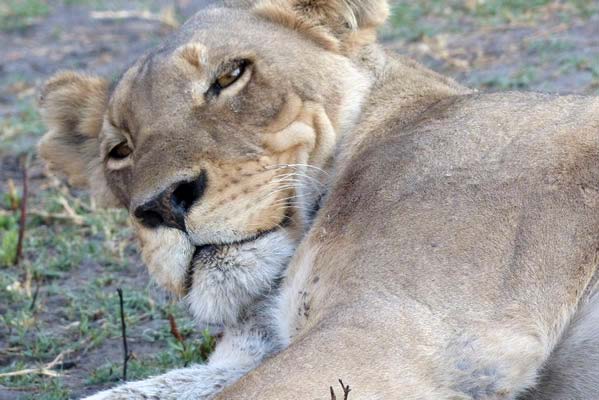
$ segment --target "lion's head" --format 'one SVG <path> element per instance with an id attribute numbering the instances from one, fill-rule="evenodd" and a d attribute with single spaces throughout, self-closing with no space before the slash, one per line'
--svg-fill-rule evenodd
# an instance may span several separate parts
<path id="1" fill-rule="evenodd" d="M 61 73 L 49 80 L 42 92 L 41 107 L 49 130 L 40 143 L 40 154 L 52 168 L 64 172 L 72 183 L 89 187 L 95 198 L 127 209 L 141 245 L 143 258 L 154 280 L 172 292 L 187 298 L 195 315 L 203 322 L 220 324 L 234 321 L 245 307 L 274 287 L 303 232 L 310 209 L 317 203 L 324 174 L 310 172 L 330 167 L 336 142 L 355 122 L 374 78 L 368 65 L 376 63 L 377 52 L 373 47 L 376 27 L 387 17 L 387 1 L 328 0 L 266 0 L 242 7 L 212 7 L 197 14 L 164 44 L 139 60 L 113 85 L 101 78 L 72 72 Z"/>

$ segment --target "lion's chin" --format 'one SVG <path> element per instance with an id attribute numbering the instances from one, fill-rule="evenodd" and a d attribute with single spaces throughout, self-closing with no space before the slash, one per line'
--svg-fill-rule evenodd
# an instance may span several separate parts
<path id="1" fill-rule="evenodd" d="M 209 245 L 197 247 L 190 262 L 185 279 L 186 293 L 185 300 L 199 324 L 206 326 L 233 326 L 251 310 L 251 306 L 277 289 L 296 244 L 284 229 L 275 229 L 241 241 L 224 245 Z"/>
<path id="2" fill-rule="evenodd" d="M 251 306 L 277 289 L 290 258 L 294 252 L 298 239 L 287 230 L 290 228 L 281 224 L 275 229 L 258 233 L 253 236 L 231 243 L 196 246 L 187 234 L 178 230 L 169 228 L 148 229 L 134 225 L 141 244 L 142 256 L 152 278 L 157 284 L 179 298 L 183 299 L 200 325 L 206 327 L 235 325 L 242 317 L 251 311 Z"/>

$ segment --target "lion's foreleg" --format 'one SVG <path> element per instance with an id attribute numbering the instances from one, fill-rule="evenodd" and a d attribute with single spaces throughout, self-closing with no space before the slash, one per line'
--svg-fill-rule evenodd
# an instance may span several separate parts
<path id="1" fill-rule="evenodd" d="M 198 400 L 211 399 L 222 390 L 236 381 L 259 364 L 263 359 L 277 349 L 277 344 L 268 330 L 253 323 L 247 323 L 242 326 L 226 330 L 222 339 L 211 356 L 207 364 L 201 364 L 171 371 L 165 374 L 141 381 L 127 383 L 110 390 L 99 393 L 85 400 L 149 399 L 175 400 Z"/>

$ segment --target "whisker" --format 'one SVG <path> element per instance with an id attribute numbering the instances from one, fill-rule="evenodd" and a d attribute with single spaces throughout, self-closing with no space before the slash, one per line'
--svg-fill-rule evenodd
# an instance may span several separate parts
<path id="1" fill-rule="evenodd" d="M 293 189 L 295 189 L 295 186 L 291 185 L 286 185 L 288 186 L 279 187 L 276 189 L 269 192 L 256 201 L 259 202 L 261 202 L 274 195 L 281 192 Z"/>
<path id="2" fill-rule="evenodd" d="M 303 172 L 295 171 L 297 172 L 292 172 L 285 174 L 279 175 L 274 179 L 289 177 L 302 177 L 314 180 L 322 184 L 322 183 L 319 179 L 312 176 Z"/>
<path id="3" fill-rule="evenodd" d="M 301 167 L 304 168 L 308 168 L 315 171 L 319 172 L 325 175 L 330 176 L 330 174 L 326 171 L 320 168 L 313 165 L 307 164 L 295 163 L 297 164 L 278 164 L 274 165 L 275 169 L 282 168 L 293 168 L 297 169 Z"/>
<path id="4" fill-rule="evenodd" d="M 312 183 L 316 187 L 323 188 L 327 185 L 317 179 L 308 175 L 297 173 L 293 173 L 291 174 L 287 174 L 283 176 L 281 181 L 283 181 L 287 180 L 297 182 L 297 183 L 302 184 L 306 183 L 306 180 Z M 305 180 L 303 179 L 297 179 L 300 178 L 305 178 Z M 275 180 L 273 180 L 273 182 L 278 182 Z"/>
<path id="5" fill-rule="evenodd" d="M 291 196 L 285 197 L 287 198 L 280 199 L 271 204 L 270 206 L 275 206 L 279 204 L 286 204 L 290 202 L 294 202 L 294 201 L 303 199 L 309 196 L 306 195 L 304 194 L 301 195 L 297 195 Z"/>

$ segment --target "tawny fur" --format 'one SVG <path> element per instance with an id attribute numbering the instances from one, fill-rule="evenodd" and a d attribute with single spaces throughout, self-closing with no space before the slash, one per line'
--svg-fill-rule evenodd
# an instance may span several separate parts
<path id="1" fill-rule="evenodd" d="M 597 276 L 599 229 L 599 98 L 513 93 L 479 94 L 406 59 L 387 54 L 374 41 L 374 29 L 384 21 L 389 7 L 384 0 L 256 0 L 208 9 L 195 16 L 169 41 L 128 70 L 110 95 L 105 81 L 71 73 L 61 75 L 48 83 L 42 104 L 49 132 L 40 145 L 41 155 L 72 179 L 93 186 L 98 175 L 103 190 L 131 212 L 143 256 L 155 281 L 184 299 L 199 322 L 223 328 L 225 337 L 207 363 L 102 392 L 93 399 L 329 399 L 328 387 L 341 378 L 352 387 L 350 399 L 594 399 L 599 388 L 597 337 Z M 204 172 L 208 178 L 205 191 L 185 214 L 185 231 L 170 227 L 148 228 L 135 219 L 134 209 Z M 238 81 L 217 95 L 209 88 L 230 63 L 241 58 L 252 64 Z M 134 152 L 124 160 L 111 160 L 109 149 L 125 141 Z M 84 93 L 84 107 L 76 106 Z"/>

